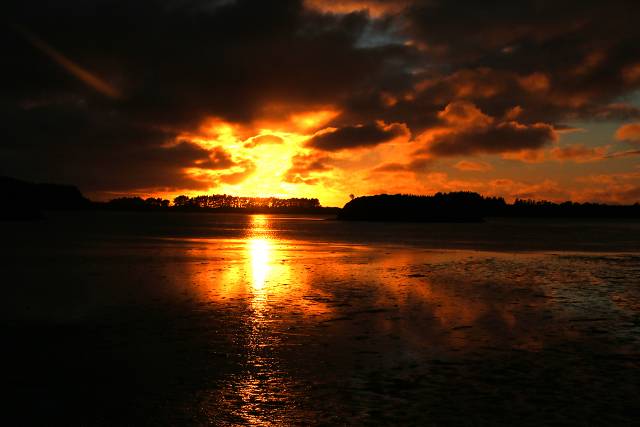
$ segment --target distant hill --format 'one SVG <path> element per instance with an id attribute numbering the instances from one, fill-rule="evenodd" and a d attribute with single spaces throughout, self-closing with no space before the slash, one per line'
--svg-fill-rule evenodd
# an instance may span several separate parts
<path id="1" fill-rule="evenodd" d="M 347 203 L 338 214 L 338 219 L 350 221 L 394 221 L 417 222 L 478 222 L 487 217 L 565 218 L 640 218 L 640 204 L 623 206 L 592 203 L 579 203 L 571 202 L 557 203 L 545 201 L 525 200 L 517 200 L 512 204 L 507 204 L 503 198 L 485 197 L 473 192 L 452 192 L 450 193 L 438 193 L 432 196 L 402 195 L 403 194 L 390 195 L 384 194 L 380 195 L 359 197 Z"/>
<path id="2" fill-rule="evenodd" d="M 43 183 L 33 183 L 8 177 L 0 177 L 0 219 L 35 219 L 42 216 L 42 211 L 49 210 L 72 210 L 87 209 L 91 207 L 91 202 L 83 196 L 75 186 Z"/>

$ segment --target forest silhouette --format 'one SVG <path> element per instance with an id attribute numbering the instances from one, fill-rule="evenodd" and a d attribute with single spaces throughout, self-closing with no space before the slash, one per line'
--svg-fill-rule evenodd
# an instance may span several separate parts
<path id="1" fill-rule="evenodd" d="M 502 197 L 486 197 L 474 192 L 464 192 L 437 193 L 431 196 L 405 195 L 401 194 L 391 195 L 386 194 L 354 198 L 343 207 L 338 214 L 338 219 L 348 220 L 427 222 L 478 222 L 488 217 L 576 218 L 640 218 L 640 204 L 628 205 L 608 205 L 604 204 L 567 202 L 559 203 L 526 199 L 517 199 L 509 205 Z"/>
<path id="2" fill-rule="evenodd" d="M 336 219 L 351 221 L 459 222 L 478 222 L 487 217 L 560 218 L 640 218 L 640 204 L 628 205 L 611 205 L 595 203 L 556 202 L 518 199 L 508 204 L 503 197 L 486 197 L 474 192 L 462 192 L 439 193 L 430 196 L 401 194 L 355 197 L 342 208 L 322 206 L 317 198 L 240 197 L 223 194 L 192 196 L 181 195 L 171 200 L 160 198 L 123 197 L 104 202 L 89 201 L 75 186 L 68 185 L 32 183 L 8 177 L 0 177 L 0 219 L 40 219 L 43 211 L 78 210 L 131 211 L 150 212 L 212 212 L 263 213 L 312 213 L 336 215 Z"/>
<path id="3" fill-rule="evenodd" d="M 265 197 L 240 197 L 223 194 L 214 194 L 212 195 L 202 195 L 191 197 L 182 194 L 171 201 L 167 199 L 157 198 L 124 197 L 117 198 L 107 202 L 97 202 L 93 204 L 97 207 L 109 210 L 156 211 L 172 211 L 195 212 L 209 211 L 214 212 L 235 212 L 256 213 L 267 212 L 282 213 L 289 212 L 293 213 L 310 212 L 337 212 L 337 208 L 322 207 L 317 198 L 287 198 Z"/>

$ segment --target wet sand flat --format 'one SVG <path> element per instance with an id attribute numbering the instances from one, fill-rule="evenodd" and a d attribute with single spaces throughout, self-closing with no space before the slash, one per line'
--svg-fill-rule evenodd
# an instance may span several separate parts
<path id="1" fill-rule="evenodd" d="M 60 214 L 34 226 L 4 224 L 2 321 L 9 362 L 3 366 L 4 387 L 11 397 L 1 416 L 12 423 L 219 425 L 527 425 L 552 424 L 629 425 L 640 413 L 640 223 L 495 223 L 480 225 L 424 225 L 342 224 L 313 217 L 185 215 L 171 217 L 102 215 L 78 218 Z M 518 237 L 539 235 L 542 229 L 556 236 L 528 242 Z"/>

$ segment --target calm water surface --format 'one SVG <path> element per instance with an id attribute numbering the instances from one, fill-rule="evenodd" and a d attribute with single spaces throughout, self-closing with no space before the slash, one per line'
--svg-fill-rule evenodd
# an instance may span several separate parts
<path id="1" fill-rule="evenodd" d="M 427 425 L 458 424 L 626 424 L 637 417 L 640 404 L 640 221 L 536 221 L 492 220 L 482 224 L 413 224 L 341 223 L 320 217 L 170 214 L 103 214 L 56 214 L 39 223 L 0 223 L 4 237 L 2 252 L 3 282 L 2 315 L 10 362 L 3 367 L 11 405 L 3 415 L 12 421 L 78 424 L 351 425 L 374 424 Z"/>

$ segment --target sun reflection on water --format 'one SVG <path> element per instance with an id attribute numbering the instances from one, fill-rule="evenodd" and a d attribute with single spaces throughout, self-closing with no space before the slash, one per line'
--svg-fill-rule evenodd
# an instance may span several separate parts
<path id="1" fill-rule="evenodd" d="M 279 327 L 278 319 L 282 304 L 282 299 L 288 297 L 282 284 L 283 280 L 290 281 L 290 269 L 287 263 L 275 263 L 275 258 L 280 256 L 278 242 L 271 229 L 269 216 L 255 215 L 250 217 L 249 229 L 244 244 L 245 266 L 249 283 L 247 288 L 251 313 L 247 323 L 247 333 L 245 351 L 246 357 L 244 374 L 237 377 L 232 385 L 242 403 L 235 414 L 251 425 L 272 425 L 278 418 L 274 411 L 285 409 L 291 398 L 289 390 L 291 378 L 283 369 L 275 351 L 280 344 L 280 335 L 276 333 Z"/>
<path id="2" fill-rule="evenodd" d="M 237 368 L 225 377 L 217 403 L 224 406 L 234 423 L 250 425 L 272 425 L 297 424 L 292 419 L 305 419 L 305 411 L 316 404 L 308 393 L 326 377 L 336 381 L 353 370 L 363 360 L 381 369 L 399 366 L 414 366 L 414 356 L 451 349 L 457 353 L 491 345 L 508 348 L 536 349 L 544 345 L 540 339 L 528 332 L 537 307 L 546 303 L 524 291 L 530 287 L 525 276 L 510 277 L 514 262 L 514 255 L 476 254 L 465 251 L 450 252 L 342 244 L 325 244 L 314 241 L 285 239 L 283 219 L 267 215 L 242 216 L 242 225 L 246 230 L 242 238 L 211 241 L 202 246 L 203 256 L 212 263 L 190 263 L 198 272 L 193 277 L 207 298 L 231 311 L 238 323 L 232 339 L 237 349 Z M 535 260 L 516 264 L 528 268 L 538 268 L 539 260 Z M 309 372 L 323 369 L 322 378 L 308 377 Z M 514 304 L 526 306 L 528 311 L 513 312 Z M 323 366 L 314 365 L 317 360 L 325 361 Z M 343 371 L 334 371 L 335 366 L 342 367 Z"/>
<path id="3" fill-rule="evenodd" d="M 248 242 L 248 251 L 251 262 L 252 274 L 252 285 L 255 290 L 259 290 L 263 288 L 270 269 L 270 257 L 271 245 L 269 241 L 265 239 L 257 238 L 259 239 L 250 239 Z"/>

